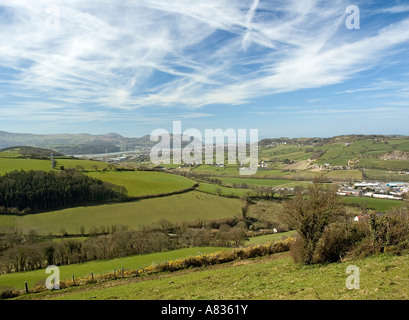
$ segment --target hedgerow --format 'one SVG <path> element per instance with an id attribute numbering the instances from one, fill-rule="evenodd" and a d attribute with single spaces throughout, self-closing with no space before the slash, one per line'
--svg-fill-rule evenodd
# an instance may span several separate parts
<path id="1" fill-rule="evenodd" d="M 60 289 L 76 286 L 80 286 L 95 283 L 99 283 L 122 278 L 129 278 L 155 274 L 163 272 L 171 272 L 191 268 L 197 268 L 230 262 L 237 260 L 247 259 L 264 256 L 280 252 L 289 251 L 291 244 L 296 240 L 290 237 L 285 240 L 263 244 L 259 244 L 236 249 L 208 254 L 193 256 L 182 259 L 173 260 L 157 264 L 150 265 L 144 268 L 138 269 L 133 269 L 121 270 L 103 274 L 96 275 L 92 275 L 59 281 Z M 24 294 L 25 290 L 7 290 L 0 291 L 0 299 L 5 299 Z M 44 286 L 39 285 L 28 290 L 31 293 L 37 293 L 48 289 Z"/>

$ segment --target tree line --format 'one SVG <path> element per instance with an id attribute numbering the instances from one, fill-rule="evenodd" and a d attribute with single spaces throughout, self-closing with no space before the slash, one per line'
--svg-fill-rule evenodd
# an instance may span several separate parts
<path id="1" fill-rule="evenodd" d="M 74 169 L 66 169 L 58 172 L 52 171 L 47 172 L 31 170 L 27 172 L 23 170 L 19 171 L 15 170 L 0 177 L 0 212 L 13 213 L 27 213 L 55 209 L 92 202 L 102 202 L 118 200 L 123 200 L 126 196 L 126 188 L 105 182 L 88 176 L 81 172 Z"/>
<path id="2" fill-rule="evenodd" d="M 144 228 L 137 231 L 129 230 L 125 227 L 120 228 L 115 232 L 109 234 L 92 237 L 85 241 L 67 238 L 57 242 L 38 237 L 34 231 L 24 234 L 9 234 L 0 240 L 0 273 L 26 271 L 44 268 L 49 265 L 65 265 L 103 259 L 110 259 L 127 256 L 175 249 L 193 246 L 209 246 L 232 247 L 242 245 L 247 238 L 243 221 L 235 219 L 218 222 L 219 221 L 202 222 L 193 227 L 188 224 L 176 225 L 164 220 L 160 221 L 158 225 Z"/>

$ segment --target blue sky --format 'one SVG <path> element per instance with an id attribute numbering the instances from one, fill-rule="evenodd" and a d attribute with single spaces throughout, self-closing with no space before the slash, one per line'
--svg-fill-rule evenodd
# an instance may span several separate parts
<path id="1" fill-rule="evenodd" d="M 27 0 L 0 0 L 0 130 L 13 132 L 48 133 L 85 133 L 100 134 L 112 132 L 131 137 L 139 137 L 161 127 L 171 131 L 173 121 L 182 121 L 182 129 L 259 129 L 259 138 L 274 137 L 333 136 L 343 134 L 409 134 L 409 1 L 343 1 L 294 0 L 278 1 L 248 0 L 134 0 L 130 1 L 82 0 L 37 1 Z M 346 23 L 351 14 L 345 11 L 350 4 L 359 7 L 359 29 L 348 29 Z"/>

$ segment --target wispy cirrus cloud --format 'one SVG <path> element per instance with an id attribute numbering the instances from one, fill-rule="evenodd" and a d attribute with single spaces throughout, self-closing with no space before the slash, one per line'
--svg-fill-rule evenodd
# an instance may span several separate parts
<path id="1" fill-rule="evenodd" d="M 393 14 L 404 13 L 409 12 L 409 5 L 407 4 L 400 4 L 402 5 L 398 5 L 386 8 L 380 9 L 379 8 L 378 12 L 383 13 L 388 13 Z"/>
<path id="2" fill-rule="evenodd" d="M 112 110 L 119 110 L 118 118 L 142 107 L 155 111 L 175 107 L 187 110 L 186 117 L 211 117 L 211 113 L 193 111 L 208 105 L 237 105 L 249 102 L 258 97 L 310 88 L 318 88 L 344 82 L 375 66 L 384 58 L 395 54 L 396 46 L 409 43 L 409 33 L 401 30 L 409 30 L 409 18 L 404 18 L 372 30 L 354 32 L 345 29 L 345 9 L 349 2 L 342 0 L 328 1 L 312 0 L 303 1 L 223 0 L 191 1 L 187 0 L 94 1 L 0 0 L 0 91 L 3 85 L 3 108 L 19 108 L 14 117 L 29 115 L 35 106 L 38 114 L 45 114 L 49 117 L 77 119 L 76 113 L 81 112 L 91 119 L 99 120 L 105 117 L 115 117 Z M 407 5 L 384 8 L 390 13 L 405 12 Z M 153 119 L 140 112 L 135 114 L 142 119 Z"/>

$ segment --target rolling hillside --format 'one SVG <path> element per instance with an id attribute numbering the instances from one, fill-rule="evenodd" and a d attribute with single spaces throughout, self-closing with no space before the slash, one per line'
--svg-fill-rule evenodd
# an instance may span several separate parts
<path id="1" fill-rule="evenodd" d="M 80 234 L 80 227 L 84 226 L 86 234 L 92 228 L 108 228 L 115 225 L 129 226 L 132 230 L 138 230 L 144 226 L 148 226 L 161 220 L 165 219 L 173 223 L 188 221 L 213 220 L 237 216 L 241 214 L 242 202 L 237 199 L 229 199 L 195 191 L 182 194 L 123 203 L 71 208 L 21 216 L 0 215 L 0 233 L 8 233 L 16 231 L 27 233 L 31 230 L 35 230 L 39 235 L 61 234 L 61 228 L 69 234 Z M 210 202 L 212 209 L 208 208 Z"/>
<path id="2" fill-rule="evenodd" d="M 278 253 L 266 257 L 249 259 L 196 269 L 191 269 L 136 278 L 114 280 L 106 283 L 76 287 L 60 290 L 20 296 L 19 299 L 42 299 L 87 300 L 91 299 L 104 300 L 178 300 L 182 299 L 195 300 L 321 300 L 407 300 L 409 296 L 409 291 L 407 290 L 409 269 L 409 255 L 397 256 L 381 255 L 363 259 L 333 264 L 306 266 L 301 267 L 293 263 L 288 253 Z M 349 265 L 357 265 L 360 271 L 360 289 L 347 290 L 346 281 L 348 275 L 345 271 Z"/>
<path id="3" fill-rule="evenodd" d="M 131 150 L 140 145 L 150 145 L 155 144 L 150 141 L 150 137 L 146 136 L 139 138 L 127 138 L 115 133 L 111 133 L 102 135 L 80 134 L 43 134 L 13 133 L 0 131 L 0 148 L 4 148 L 18 145 L 23 146 L 28 146 L 45 148 L 49 148 L 67 154 L 89 154 L 94 153 L 117 152 L 124 149 Z"/>

